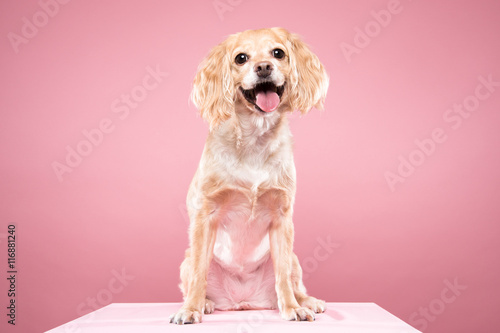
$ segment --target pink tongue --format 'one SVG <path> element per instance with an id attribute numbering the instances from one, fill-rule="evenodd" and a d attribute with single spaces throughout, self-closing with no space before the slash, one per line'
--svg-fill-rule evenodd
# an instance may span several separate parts
<path id="1" fill-rule="evenodd" d="M 280 99 L 277 93 L 270 91 L 266 91 L 268 92 L 259 92 L 256 96 L 256 103 L 258 107 L 262 110 L 266 112 L 270 112 L 274 111 L 277 107 L 280 101 Z"/>

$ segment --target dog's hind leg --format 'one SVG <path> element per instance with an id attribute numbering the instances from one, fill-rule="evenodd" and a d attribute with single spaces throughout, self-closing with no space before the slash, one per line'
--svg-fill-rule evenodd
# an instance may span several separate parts
<path id="1" fill-rule="evenodd" d="M 205 300 L 205 304 L 204 313 L 206 314 L 210 314 L 214 312 L 215 308 L 215 303 L 211 300 L 207 298 Z"/>
<path id="2" fill-rule="evenodd" d="M 307 295 L 305 287 L 302 280 L 302 269 L 299 263 L 298 257 L 294 253 L 292 256 L 292 284 L 295 297 L 300 306 L 308 308 L 316 313 L 321 313 L 325 311 L 326 307 L 325 301 L 317 299 L 314 297 Z"/>

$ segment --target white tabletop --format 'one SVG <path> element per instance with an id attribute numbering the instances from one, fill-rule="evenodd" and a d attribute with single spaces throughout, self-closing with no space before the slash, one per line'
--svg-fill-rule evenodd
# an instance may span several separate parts
<path id="1" fill-rule="evenodd" d="M 49 331 L 51 333 L 118 333 L 196 332 L 241 333 L 278 332 L 309 332 L 318 333 L 323 332 L 346 333 L 416 333 L 420 332 L 374 303 L 327 303 L 327 310 L 321 314 L 317 314 L 314 322 L 291 322 L 282 320 L 277 310 L 225 311 L 216 311 L 212 314 L 204 315 L 201 324 L 177 325 L 169 324 L 169 315 L 181 307 L 181 303 L 114 303 Z"/>

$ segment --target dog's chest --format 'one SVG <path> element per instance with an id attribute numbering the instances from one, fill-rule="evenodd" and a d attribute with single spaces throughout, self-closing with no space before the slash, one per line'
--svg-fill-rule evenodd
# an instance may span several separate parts
<path id="1" fill-rule="evenodd" d="M 217 237 L 214 249 L 214 257 L 225 267 L 240 273 L 246 271 L 251 271 L 253 270 L 268 257 L 270 247 L 268 234 L 266 233 L 257 237 L 257 234 L 251 235 L 247 235 L 244 237 L 235 237 L 229 232 L 223 229 L 219 229 L 217 233 Z"/>
<path id="2" fill-rule="evenodd" d="M 214 250 L 214 257 L 220 264 L 236 272 L 252 271 L 269 257 L 270 246 L 268 233 L 274 207 L 262 199 L 262 195 L 268 191 L 280 187 L 284 178 L 289 177 L 288 170 L 294 170 L 291 149 L 283 142 L 287 142 L 286 135 L 272 139 L 256 136 L 252 142 L 247 142 L 236 150 L 234 146 L 223 145 L 218 148 L 219 153 L 216 157 L 218 173 L 218 178 L 223 179 L 226 186 L 233 191 L 230 201 L 224 203 L 223 214 L 219 222 Z"/>
<path id="3" fill-rule="evenodd" d="M 228 171 L 234 179 L 235 183 L 239 183 L 251 190 L 253 195 L 255 195 L 257 190 L 262 184 L 267 183 L 272 179 L 276 178 L 276 171 L 271 169 L 269 166 L 261 164 L 259 165 L 243 164 L 238 167 Z"/>
<path id="4" fill-rule="evenodd" d="M 263 187 L 268 187 L 278 176 L 275 170 L 258 165 L 245 164 L 231 170 L 230 173 L 234 180 L 234 183 L 240 186 L 230 201 L 224 209 L 225 213 L 219 224 L 214 249 L 214 254 L 217 260 L 223 265 L 240 272 L 251 269 L 264 261 L 268 257 L 270 248 L 268 231 L 271 220 L 270 207 L 258 202 L 259 193 L 261 193 Z"/>
<path id="5" fill-rule="evenodd" d="M 257 144 L 247 149 L 246 154 L 242 156 L 232 151 L 224 154 L 220 161 L 220 166 L 223 176 L 229 183 L 238 184 L 243 187 L 256 191 L 258 187 L 264 186 L 269 187 L 276 183 L 282 174 L 285 162 L 289 160 L 289 156 L 286 156 L 284 149 L 280 149 L 280 141 L 276 141 L 266 146 L 261 146 Z"/>

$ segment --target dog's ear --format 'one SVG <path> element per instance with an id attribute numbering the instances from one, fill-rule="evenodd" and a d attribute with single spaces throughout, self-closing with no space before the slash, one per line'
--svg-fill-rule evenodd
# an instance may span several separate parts
<path id="1" fill-rule="evenodd" d="M 329 78 L 323 66 L 318 58 L 300 38 L 297 34 L 287 33 L 287 46 L 289 50 L 289 56 L 291 68 L 291 85 L 289 90 L 290 96 L 290 102 L 293 110 L 298 110 L 305 115 L 312 107 L 322 110 L 329 83 Z"/>
<path id="2" fill-rule="evenodd" d="M 214 47 L 199 66 L 197 73 L 194 79 L 191 95 L 191 99 L 195 105 L 199 110 L 201 115 L 210 125 L 211 130 L 215 128 L 230 117 L 234 107 L 235 90 L 232 77 L 229 56 L 225 41 Z"/>

